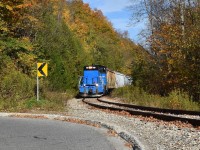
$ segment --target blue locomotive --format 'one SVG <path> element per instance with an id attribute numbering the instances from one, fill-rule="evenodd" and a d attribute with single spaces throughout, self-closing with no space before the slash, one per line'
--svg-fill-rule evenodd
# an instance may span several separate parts
<path id="1" fill-rule="evenodd" d="M 85 66 L 84 69 L 83 76 L 80 78 L 79 83 L 79 96 L 84 97 L 99 97 L 106 94 L 108 91 L 108 90 L 120 87 L 122 87 L 126 85 L 130 85 L 131 83 L 131 78 L 120 73 L 115 71 L 111 71 L 111 70 L 104 66 L 98 65 L 93 65 L 89 66 Z"/>

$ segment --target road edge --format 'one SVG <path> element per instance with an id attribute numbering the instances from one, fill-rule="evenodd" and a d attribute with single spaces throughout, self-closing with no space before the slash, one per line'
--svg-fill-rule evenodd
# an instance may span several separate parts
<path id="1" fill-rule="evenodd" d="M 63 121 L 76 123 L 78 124 L 82 124 L 95 127 L 101 127 L 113 132 L 115 134 L 116 134 L 130 144 L 133 150 L 145 150 L 144 148 L 137 138 L 133 136 L 126 131 L 119 129 L 121 128 L 115 125 L 110 125 L 107 123 L 106 123 L 99 121 L 90 120 L 82 118 L 77 117 L 67 116 L 56 114 L 41 114 L 23 113 L 6 113 L 0 112 L 0 117 L 9 117 L 24 118 L 41 119 L 46 119 Z"/>

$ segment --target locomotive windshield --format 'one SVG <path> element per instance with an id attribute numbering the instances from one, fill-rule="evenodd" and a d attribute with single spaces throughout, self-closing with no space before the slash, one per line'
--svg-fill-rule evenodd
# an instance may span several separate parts
<path id="1" fill-rule="evenodd" d="M 98 68 L 94 66 L 86 66 L 85 65 L 84 70 L 98 70 Z"/>
<path id="2" fill-rule="evenodd" d="M 85 65 L 84 70 L 97 70 L 101 73 L 106 73 L 106 67 L 105 66 L 95 65 L 93 66 L 86 66 Z"/>

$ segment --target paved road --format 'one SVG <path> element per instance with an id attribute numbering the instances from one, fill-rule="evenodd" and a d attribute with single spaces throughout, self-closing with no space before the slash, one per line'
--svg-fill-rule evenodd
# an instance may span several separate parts
<path id="1" fill-rule="evenodd" d="M 113 141 L 107 140 L 109 139 L 106 135 L 102 129 L 98 129 L 98 130 L 88 126 L 65 122 L 59 121 L 50 120 L 34 119 L 14 118 L 4 117 L 0 117 L 0 149 L 3 150 L 114 150 L 116 145 L 113 147 Z M 114 140 L 115 142 L 119 144 L 118 140 Z"/>

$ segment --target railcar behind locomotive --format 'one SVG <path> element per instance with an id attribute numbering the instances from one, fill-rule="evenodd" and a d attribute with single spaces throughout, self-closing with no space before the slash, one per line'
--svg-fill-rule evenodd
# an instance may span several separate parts
<path id="1" fill-rule="evenodd" d="M 94 65 L 90 66 L 86 66 L 84 67 L 83 76 L 80 78 L 79 83 L 79 96 L 84 97 L 99 97 L 106 94 L 110 89 L 112 89 L 125 86 L 126 85 L 130 85 L 132 80 L 131 79 L 131 78 L 125 75 L 115 71 L 111 71 L 111 70 L 104 66 L 98 65 Z"/>

